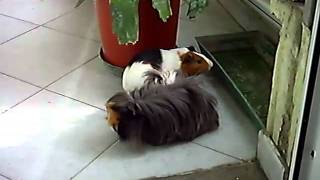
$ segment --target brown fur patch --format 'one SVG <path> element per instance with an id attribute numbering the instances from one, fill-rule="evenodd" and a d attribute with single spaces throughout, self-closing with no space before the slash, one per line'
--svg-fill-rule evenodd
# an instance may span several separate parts
<path id="1" fill-rule="evenodd" d="M 119 114 L 115 111 L 112 109 L 112 106 L 115 104 L 111 102 L 112 103 L 107 103 L 106 106 L 107 111 L 107 115 L 106 119 L 108 123 L 111 127 L 117 126 L 119 123 Z"/>
<path id="2" fill-rule="evenodd" d="M 179 56 L 182 62 L 181 67 L 182 72 L 189 76 L 196 75 L 200 74 L 204 72 L 207 72 L 209 68 L 209 64 L 200 56 L 190 51 Z"/>

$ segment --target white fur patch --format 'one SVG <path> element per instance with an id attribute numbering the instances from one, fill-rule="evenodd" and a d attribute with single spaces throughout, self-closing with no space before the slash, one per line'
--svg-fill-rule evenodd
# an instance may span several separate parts
<path id="1" fill-rule="evenodd" d="M 150 64 L 143 64 L 143 62 L 138 62 L 134 63 L 130 66 L 126 67 L 122 77 L 122 85 L 124 90 L 128 92 L 128 91 L 132 91 L 135 89 L 141 88 L 143 86 L 146 79 L 145 74 L 146 72 L 154 70 Z"/>
<path id="2" fill-rule="evenodd" d="M 159 72 L 163 79 L 165 84 L 173 84 L 176 78 L 176 74 L 175 70 L 179 70 L 181 66 L 181 62 L 180 55 L 186 53 L 190 51 L 188 48 L 174 48 L 176 49 L 166 50 L 160 50 L 162 57 L 162 62 L 161 66 L 162 72 Z M 122 85 L 124 90 L 128 92 L 137 89 L 141 88 L 144 84 L 147 77 L 145 77 L 145 73 L 149 71 L 158 71 L 153 68 L 150 64 L 145 64 L 142 62 L 136 62 L 131 65 L 132 66 L 127 66 L 123 74 L 122 79 Z M 209 66 L 209 70 L 211 69 L 213 65 L 212 61 L 202 54 L 195 52 L 194 53 L 201 57 L 207 62 Z"/>
<path id="3" fill-rule="evenodd" d="M 169 50 L 169 51 L 178 53 L 182 54 L 186 53 L 190 51 L 188 48 L 182 47 L 184 48 L 177 48 Z"/>
<path id="4" fill-rule="evenodd" d="M 169 84 L 173 84 L 175 81 L 177 74 L 177 72 L 173 70 L 171 71 L 162 72 L 162 76 L 164 83 L 164 84 L 168 85 Z"/>
<path id="5" fill-rule="evenodd" d="M 174 48 L 176 49 L 166 50 L 161 50 L 162 57 L 163 61 L 162 68 L 163 71 L 167 71 L 180 69 L 181 64 L 180 55 L 184 54 L 191 51 L 187 48 Z M 208 69 L 209 71 L 213 66 L 213 62 L 208 58 L 204 55 L 200 53 L 193 51 L 192 52 L 201 57 L 207 62 L 209 66 Z"/>
<path id="6" fill-rule="evenodd" d="M 162 66 L 161 64 L 162 71 L 165 71 L 176 70 L 180 69 L 181 63 L 180 57 L 178 53 L 178 50 L 182 48 L 176 48 L 178 49 L 166 50 L 160 50 L 162 57 Z"/>
<path id="7" fill-rule="evenodd" d="M 200 53 L 196 52 L 194 52 L 195 54 L 201 57 L 208 63 L 209 67 L 208 69 L 210 70 L 213 66 L 213 62 L 208 58 L 204 55 Z"/>

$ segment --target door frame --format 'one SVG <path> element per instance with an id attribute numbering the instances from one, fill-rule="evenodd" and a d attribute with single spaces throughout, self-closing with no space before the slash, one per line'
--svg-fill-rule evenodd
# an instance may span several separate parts
<path id="1" fill-rule="evenodd" d="M 318 172 L 313 170 L 315 160 L 319 161 L 319 157 L 315 158 L 311 158 L 310 152 L 315 149 L 309 147 L 315 147 L 320 148 L 318 142 L 316 142 L 320 140 L 320 133 L 317 132 L 317 129 L 320 129 L 320 114 L 317 112 L 320 112 L 320 66 L 319 62 L 320 58 L 320 26 L 319 28 L 320 20 L 320 1 L 318 0 L 317 3 L 314 18 L 308 57 L 309 65 L 306 70 L 306 81 L 307 87 L 304 92 L 304 102 L 305 102 L 301 119 L 298 125 L 298 130 L 293 151 L 292 158 L 292 162 L 290 166 L 289 173 L 289 180 L 308 180 L 308 177 L 312 177 L 312 173 L 316 173 Z M 320 155 L 320 149 L 318 149 L 319 153 Z"/>

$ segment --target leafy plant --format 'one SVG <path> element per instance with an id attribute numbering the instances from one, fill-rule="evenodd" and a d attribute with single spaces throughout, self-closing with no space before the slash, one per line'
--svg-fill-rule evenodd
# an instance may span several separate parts
<path id="1" fill-rule="evenodd" d="M 138 24 L 139 24 L 138 8 L 139 0 L 105 0 L 109 1 L 112 13 L 113 21 L 112 23 L 113 31 L 118 37 L 119 44 L 130 44 L 128 43 L 135 44 L 138 40 L 139 28 Z M 152 0 L 152 6 L 159 12 L 159 16 L 165 23 L 172 14 L 172 12 L 170 4 L 170 0 Z M 184 0 L 184 2 L 188 4 L 188 9 L 187 14 L 189 18 L 193 18 L 205 8 L 208 4 L 208 0 Z M 85 0 L 79 0 L 76 7 L 80 6 Z"/>

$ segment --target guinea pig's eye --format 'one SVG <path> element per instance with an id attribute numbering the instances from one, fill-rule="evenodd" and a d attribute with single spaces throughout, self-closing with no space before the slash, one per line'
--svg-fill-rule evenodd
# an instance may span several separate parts
<path id="1" fill-rule="evenodd" d="M 187 63 L 191 63 L 191 60 L 189 59 L 185 59 L 184 62 Z"/>
<path id="2" fill-rule="evenodd" d="M 201 60 L 197 60 L 197 63 L 200 64 L 203 62 Z"/>

